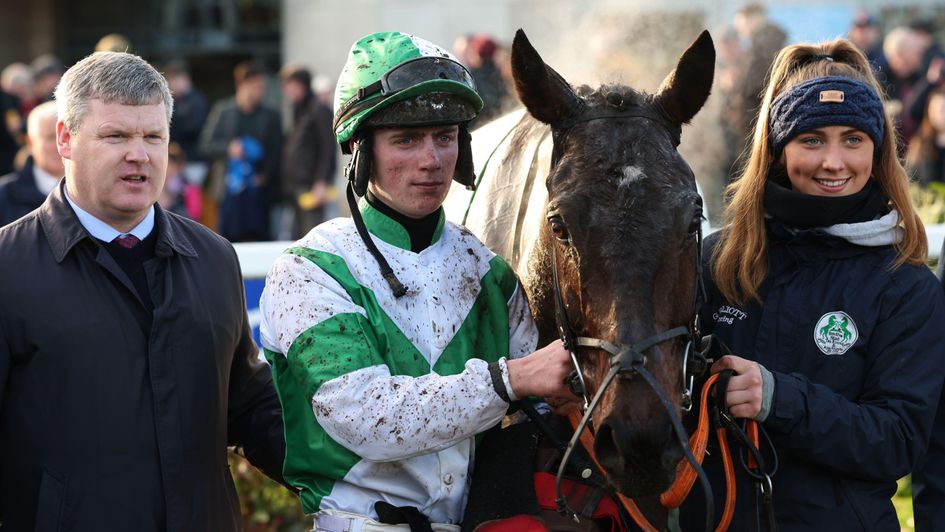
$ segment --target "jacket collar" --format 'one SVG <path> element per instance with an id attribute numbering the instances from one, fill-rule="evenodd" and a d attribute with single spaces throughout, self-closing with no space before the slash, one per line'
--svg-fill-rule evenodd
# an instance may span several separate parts
<path id="1" fill-rule="evenodd" d="M 80 222 L 74 211 L 65 198 L 65 178 L 57 188 L 52 191 L 39 209 L 38 217 L 56 262 L 61 263 L 73 247 L 86 238 L 94 239 Z M 155 252 L 158 257 L 168 257 L 175 253 L 190 257 L 198 257 L 189 238 L 181 229 L 180 224 L 173 220 L 159 205 L 155 204 L 155 223 L 156 239 Z"/>
<path id="2" fill-rule="evenodd" d="M 45 198 L 44 194 L 37 188 L 33 171 L 33 157 L 29 155 L 22 169 L 17 173 L 15 178 L 8 186 L 8 191 L 14 199 L 22 203 L 32 203 L 35 205 L 41 203 Z"/>

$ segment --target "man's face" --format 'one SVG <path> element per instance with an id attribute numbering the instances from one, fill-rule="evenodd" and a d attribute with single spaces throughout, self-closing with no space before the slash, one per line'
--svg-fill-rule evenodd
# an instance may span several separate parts
<path id="1" fill-rule="evenodd" d="M 27 138 L 34 164 L 39 168 L 54 177 L 62 177 L 64 173 L 63 161 L 58 151 L 57 142 L 56 117 L 54 113 L 45 113 L 30 125 Z"/>
<path id="2" fill-rule="evenodd" d="M 373 147 L 374 161 L 371 187 L 376 196 L 393 209 L 411 218 L 421 218 L 436 211 L 444 201 L 452 181 L 458 155 L 458 125 L 446 126 L 378 129 L 373 132 Z"/>
<path id="3" fill-rule="evenodd" d="M 244 80 L 239 86 L 237 90 L 238 98 L 247 104 L 251 108 L 257 107 L 262 101 L 266 91 L 266 78 L 261 75 L 255 75 Z"/>
<path id="4" fill-rule="evenodd" d="M 150 207 L 157 201 L 164 184 L 168 152 L 169 126 L 164 104 L 160 103 L 145 105 L 125 105 L 117 103 L 105 103 L 97 99 L 90 101 L 86 114 L 74 135 L 61 122 L 57 123 L 57 140 L 59 152 L 66 161 L 65 167 L 68 191 L 72 199 L 82 208 L 120 231 L 130 230 L 143 219 Z"/>

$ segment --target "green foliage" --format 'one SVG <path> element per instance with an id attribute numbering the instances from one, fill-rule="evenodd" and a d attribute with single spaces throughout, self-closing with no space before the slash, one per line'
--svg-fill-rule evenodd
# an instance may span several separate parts
<path id="1" fill-rule="evenodd" d="M 911 482 L 911 478 L 907 476 L 899 480 L 897 493 L 894 495 L 893 501 L 899 520 L 902 532 L 914 532 L 915 528 L 912 503 Z"/>
<path id="2" fill-rule="evenodd" d="M 914 207 L 919 216 L 924 224 L 938 224 L 945 223 L 945 183 L 937 182 L 932 182 L 926 188 L 914 183 L 910 185 L 910 190 Z"/>
<path id="3" fill-rule="evenodd" d="M 228 459 L 231 473 L 237 489 L 246 532 L 308 532 L 312 527 L 312 520 L 302 513 L 298 497 L 292 492 L 268 478 L 248 463 L 243 457 L 231 452 Z"/>

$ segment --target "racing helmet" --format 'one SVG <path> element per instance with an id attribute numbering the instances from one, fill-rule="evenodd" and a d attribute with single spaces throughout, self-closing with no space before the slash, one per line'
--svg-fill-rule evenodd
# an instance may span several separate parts
<path id="1" fill-rule="evenodd" d="M 454 179 L 468 188 L 473 188 L 475 180 L 467 123 L 477 116 L 483 105 L 470 72 L 446 50 L 426 40 L 400 32 L 371 33 L 354 43 L 338 81 L 334 98 L 334 134 L 344 154 L 352 153 L 349 142 L 354 141 L 357 147 L 345 171 L 357 194 L 364 195 L 370 175 L 371 151 L 369 129 L 377 127 L 420 127 L 453 124 L 459 124 L 459 151 Z"/>

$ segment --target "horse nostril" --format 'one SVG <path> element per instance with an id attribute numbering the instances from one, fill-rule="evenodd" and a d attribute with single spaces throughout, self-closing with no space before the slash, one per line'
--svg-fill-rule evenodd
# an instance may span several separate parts
<path id="1" fill-rule="evenodd" d="M 625 454 L 630 448 L 630 440 L 622 441 L 622 436 L 626 437 L 618 427 L 614 427 L 610 421 L 604 421 L 599 428 L 595 438 L 594 449 L 601 466 L 613 473 L 614 472 L 623 471 L 627 465 L 626 461 L 627 455 Z"/>

